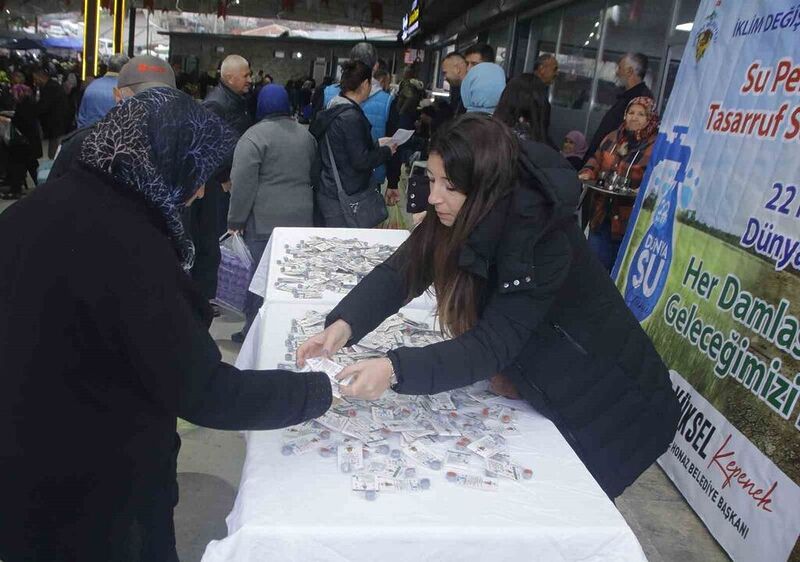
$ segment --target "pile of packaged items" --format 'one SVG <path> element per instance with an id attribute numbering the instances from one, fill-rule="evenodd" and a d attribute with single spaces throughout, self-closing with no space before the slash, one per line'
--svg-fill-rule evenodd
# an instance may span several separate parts
<path id="1" fill-rule="evenodd" d="M 341 294 L 346 294 L 375 267 L 392 255 L 396 247 L 384 244 L 375 245 L 355 239 L 324 238 L 313 236 L 291 247 L 287 244 L 284 248 L 287 256 L 275 262 L 280 268 L 280 273 L 275 283 L 275 288 L 281 291 L 291 293 L 294 298 L 307 300 L 321 299 L 326 291 Z"/>
<path id="2" fill-rule="evenodd" d="M 498 395 L 471 387 L 429 396 L 406 396 L 389 391 L 378 401 L 364 401 L 341 397 L 335 376 L 348 364 L 382 355 L 394 346 L 425 345 L 442 340 L 441 335 L 427 326 L 398 314 L 390 318 L 359 344 L 343 351 L 331 360 L 323 358 L 308 359 L 305 370 L 325 372 L 331 379 L 334 397 L 333 406 L 324 416 L 284 430 L 282 455 L 299 455 L 315 452 L 326 461 L 335 460 L 338 471 L 350 477 L 352 491 L 374 501 L 381 493 L 418 492 L 430 489 L 433 474 L 452 485 L 476 490 L 497 491 L 503 479 L 522 482 L 532 477 L 532 470 L 516 463 L 511 459 L 507 441 L 518 435 L 516 409 L 498 401 Z M 287 360 L 294 359 L 297 346 L 324 328 L 325 314 L 310 311 L 304 318 L 293 321 L 291 333 L 287 340 Z M 279 368 L 296 368 L 287 362 Z"/>

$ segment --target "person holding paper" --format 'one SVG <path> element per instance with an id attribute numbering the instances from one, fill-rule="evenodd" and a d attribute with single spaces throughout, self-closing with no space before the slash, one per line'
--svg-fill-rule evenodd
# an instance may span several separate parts
<path id="1" fill-rule="evenodd" d="M 391 138 L 383 137 L 374 143 L 371 136 L 371 126 L 360 104 L 369 97 L 371 89 L 371 72 L 369 67 L 361 61 L 350 61 L 342 64 L 341 94 L 332 100 L 328 109 L 320 113 L 309 129 L 318 142 L 321 171 L 317 186 L 316 201 L 327 227 L 346 227 L 347 223 L 339 198 L 339 184 L 346 195 L 356 195 L 370 189 L 377 190 L 379 186 L 372 182 L 372 170 L 388 161 L 398 148 Z"/>
<path id="2" fill-rule="evenodd" d="M 507 124 L 486 115 L 468 114 L 445 125 L 431 145 L 427 169 L 431 185 L 427 216 L 395 254 L 365 277 L 327 317 L 325 331 L 305 342 L 296 352 L 299 366 L 312 356 L 331 356 L 344 346 L 354 344 L 405 304 L 432 286 L 435 291 L 439 324 L 454 339 L 420 348 L 394 348 L 386 357 L 359 362 L 344 369 L 336 378 L 350 382 L 340 388 L 343 395 L 372 400 L 380 397 L 389 387 L 402 394 L 434 394 L 493 378 L 493 387 L 507 394 L 518 394 L 554 423 L 608 495 L 615 498 L 665 451 L 675 434 L 680 412 L 667 369 L 605 270 L 590 250 L 574 216 L 581 188 L 571 165 L 546 144 L 518 140 Z"/>

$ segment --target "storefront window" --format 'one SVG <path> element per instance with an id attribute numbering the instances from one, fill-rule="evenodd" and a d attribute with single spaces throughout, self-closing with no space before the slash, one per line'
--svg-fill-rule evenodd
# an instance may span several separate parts
<path id="1" fill-rule="evenodd" d="M 550 99 L 552 107 L 550 135 L 557 144 L 571 130 L 584 131 L 591 101 L 592 88 L 599 45 L 603 11 L 605 6 L 605 0 L 592 0 L 569 5 L 562 11 L 563 17 L 560 27 L 560 32 L 555 43 L 543 42 L 538 54 L 555 52 L 559 63 L 559 74 L 551 89 Z"/>
<path id="2" fill-rule="evenodd" d="M 627 52 L 638 52 L 648 56 L 648 70 L 644 81 L 655 94 L 658 90 L 661 62 L 665 49 L 665 42 L 673 10 L 673 3 L 661 0 L 631 0 L 608 7 L 605 14 L 606 32 L 602 62 L 598 70 L 598 83 L 593 112 L 603 114 L 616 100 L 621 90 L 615 82 L 615 74 L 619 59 Z"/>
<path id="3" fill-rule="evenodd" d="M 682 56 L 688 42 L 699 5 L 701 0 L 677 0 L 677 7 L 675 25 L 670 32 L 668 41 L 665 70 L 661 85 L 659 111 L 663 113 L 665 109 L 673 88 Z"/>
<path id="4" fill-rule="evenodd" d="M 678 5 L 677 8 L 677 17 L 676 26 L 671 32 L 671 37 L 678 37 L 682 38 L 684 43 L 688 40 L 701 0 L 676 0 Z"/>
<path id="5" fill-rule="evenodd" d="M 515 34 L 514 43 L 509 54 L 509 63 L 508 72 L 509 76 L 513 77 L 521 75 L 525 70 L 525 65 L 528 54 L 529 40 L 531 33 L 532 19 L 518 21 Z"/>
<path id="6" fill-rule="evenodd" d="M 501 25 L 495 27 L 490 30 L 487 40 L 487 43 L 495 49 L 495 60 L 494 62 L 506 68 L 509 38 L 510 22 L 506 22 Z"/>
<path id="7" fill-rule="evenodd" d="M 518 53 L 518 57 L 524 60 L 524 72 L 532 72 L 535 60 L 538 55 L 544 52 L 555 52 L 555 45 L 557 44 L 561 20 L 562 10 L 559 9 L 536 17 L 530 22 L 529 41 L 526 52 Z"/>

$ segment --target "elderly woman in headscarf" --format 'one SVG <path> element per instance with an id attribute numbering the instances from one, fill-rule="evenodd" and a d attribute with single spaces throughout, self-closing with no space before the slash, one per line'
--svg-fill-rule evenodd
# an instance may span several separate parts
<path id="1" fill-rule="evenodd" d="M 313 227 L 313 192 L 311 186 L 311 168 L 316 149 L 316 142 L 313 136 L 291 116 L 290 100 L 286 89 L 278 85 L 271 84 L 261 88 L 258 99 L 256 117 L 259 121 L 247 130 L 238 141 L 234 154 L 231 176 L 231 197 L 228 219 L 228 231 L 242 234 L 256 267 L 262 256 L 274 227 Z M 246 322 L 243 331 L 232 335 L 234 342 L 242 342 L 260 305 L 258 297 L 249 293 L 245 306 Z"/>
<path id="2" fill-rule="evenodd" d="M 619 176 L 630 179 L 629 187 L 634 190 L 638 190 L 645 173 L 657 135 L 659 122 L 654 100 L 648 97 L 636 97 L 628 104 L 625 114 L 625 120 L 618 129 L 608 134 L 601 143 L 597 151 L 588 161 L 579 174 L 579 178 L 585 181 L 596 181 L 602 173 L 610 174 L 615 171 Z M 621 242 L 626 232 L 634 201 L 633 197 L 612 196 L 594 192 L 592 195 L 589 243 L 604 266 L 610 271 L 614 266 Z"/>
<path id="3" fill-rule="evenodd" d="M 562 144 L 561 154 L 568 160 L 576 170 L 581 170 L 583 166 L 583 162 L 588 146 L 584 134 L 574 129 L 566 134 Z"/>
<path id="4" fill-rule="evenodd" d="M 180 209 L 202 195 L 204 183 L 233 148 L 234 136 L 224 123 L 185 94 L 169 88 L 154 88 L 139 94 L 112 109 L 83 142 L 79 165 L 0 215 L 0 238 L 6 242 L 0 249 L 0 302 L 0 496 L 9 515 L 0 526 L 0 558 L 6 560 L 47 561 L 105 561 L 122 559 L 134 522 L 149 534 L 162 536 L 159 551 L 142 553 L 141 560 L 176 561 L 171 515 L 175 501 L 176 417 L 199 425 L 226 430 L 269 429 L 292 425 L 323 414 L 331 403 L 330 385 L 326 374 L 242 371 L 222 362 L 220 352 L 207 330 L 213 314 L 205 298 L 195 290 L 187 273 L 195 254 L 179 218 Z"/>

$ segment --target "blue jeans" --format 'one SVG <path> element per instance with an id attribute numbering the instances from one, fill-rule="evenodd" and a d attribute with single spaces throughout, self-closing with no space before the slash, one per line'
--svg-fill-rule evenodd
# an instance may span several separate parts
<path id="1" fill-rule="evenodd" d="M 240 332 L 246 336 L 253 323 L 256 316 L 264 301 L 263 296 L 256 295 L 248 290 L 244 306 L 245 324 Z M 253 258 L 253 264 L 250 276 L 251 282 L 256 270 L 256 269 L 262 258 L 269 240 L 269 236 L 265 239 L 250 235 L 246 231 L 244 235 L 244 240 Z"/>
<path id="2" fill-rule="evenodd" d="M 589 232 L 588 242 L 590 247 L 606 269 L 611 272 L 616 260 L 621 244 L 621 240 L 613 240 L 611 233 L 611 222 L 607 218 L 597 229 Z"/>

